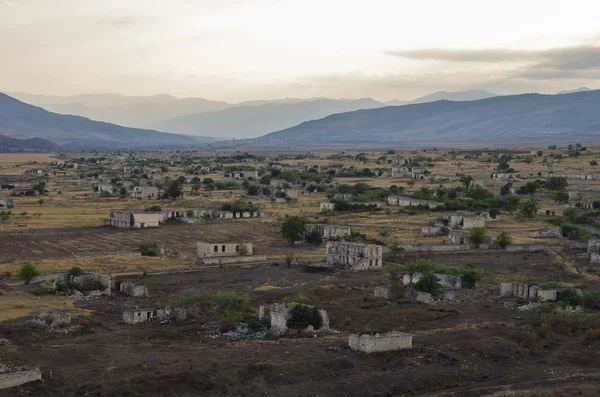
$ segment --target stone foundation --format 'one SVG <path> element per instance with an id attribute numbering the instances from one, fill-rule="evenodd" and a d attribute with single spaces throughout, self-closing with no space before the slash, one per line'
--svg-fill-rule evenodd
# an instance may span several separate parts
<path id="1" fill-rule="evenodd" d="M 208 266 L 215 266 L 231 264 L 246 263 L 261 262 L 265 262 L 267 259 L 265 255 L 247 255 L 243 256 L 241 255 L 237 255 L 239 256 L 223 257 L 203 258 L 199 259 L 199 263 Z"/>
<path id="2" fill-rule="evenodd" d="M 34 369 L 32 370 L 18 371 L 14 372 L 4 373 L 0 373 L 0 390 L 7 389 L 20 386 L 24 384 L 36 381 L 42 381 L 42 375 L 40 369 Z"/>
<path id="3" fill-rule="evenodd" d="M 392 331 L 382 334 L 366 334 L 362 335 L 358 334 L 353 334 L 349 335 L 349 347 L 353 350 L 364 352 L 368 354 L 376 352 L 393 351 L 407 349 L 412 349 L 412 335 L 396 331 Z"/>

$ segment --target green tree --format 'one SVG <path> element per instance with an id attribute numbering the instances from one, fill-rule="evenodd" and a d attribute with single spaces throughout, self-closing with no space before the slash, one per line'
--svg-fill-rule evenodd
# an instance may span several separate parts
<path id="1" fill-rule="evenodd" d="M 25 263 L 18 269 L 17 274 L 19 278 L 23 280 L 25 284 L 29 284 L 29 283 L 34 277 L 39 275 L 40 273 L 36 266 L 28 262 L 26 263 Z"/>
<path id="2" fill-rule="evenodd" d="M 306 230 L 306 221 L 302 218 L 298 216 L 287 216 L 281 226 L 281 235 L 293 245 L 297 241 L 303 240 Z"/>
<path id="3" fill-rule="evenodd" d="M 71 276 L 80 276 L 84 274 L 85 274 L 85 272 L 82 268 L 75 266 L 70 269 L 68 274 Z"/>
<path id="4" fill-rule="evenodd" d="M 168 187 L 165 191 L 164 195 L 167 197 L 171 199 L 175 199 L 180 197 L 183 195 L 183 191 L 182 191 L 180 182 L 178 181 L 173 181 Z"/>
<path id="5" fill-rule="evenodd" d="M 529 218 L 533 218 L 538 213 L 540 204 L 539 200 L 535 198 L 531 198 L 531 199 L 521 203 L 519 207 L 519 213 L 523 216 Z"/>
<path id="6" fill-rule="evenodd" d="M 500 233 L 500 234 L 496 239 L 495 241 L 497 246 L 502 249 L 506 248 L 509 244 L 510 245 L 513 241 L 512 237 L 509 232 L 504 231 Z"/>
<path id="7" fill-rule="evenodd" d="M 483 227 L 474 227 L 470 232 L 470 241 L 475 244 L 479 247 L 480 244 L 485 243 L 487 236 L 487 230 Z"/>
<path id="8" fill-rule="evenodd" d="M 564 191 L 568 185 L 568 180 L 564 177 L 550 177 L 544 184 L 544 188 L 551 191 L 557 190 L 562 191 Z"/>
<path id="9" fill-rule="evenodd" d="M 557 204 L 567 203 L 569 199 L 569 194 L 563 190 L 553 190 L 551 193 L 551 197 Z"/>
<path id="10" fill-rule="evenodd" d="M 44 203 L 44 199 L 41 198 L 36 202 L 40 205 L 38 206 L 42 206 Z"/>

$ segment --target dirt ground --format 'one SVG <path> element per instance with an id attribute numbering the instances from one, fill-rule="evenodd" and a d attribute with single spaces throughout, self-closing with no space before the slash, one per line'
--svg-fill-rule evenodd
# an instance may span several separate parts
<path id="1" fill-rule="evenodd" d="M 86 318 L 94 327 L 94 332 L 79 330 L 66 335 L 29 331 L 22 326 L 23 318 L 0 323 L 0 338 L 11 340 L 11 346 L 0 347 L 0 358 L 4 361 L 42 368 L 46 380 L 1 394 L 9 396 L 297 396 L 507 396 L 599 395 L 600 391 L 600 341 L 588 342 L 583 331 L 568 320 L 547 332 L 540 332 L 532 314 L 505 307 L 506 299 L 499 299 L 496 280 L 514 274 L 564 277 L 587 288 L 594 282 L 557 266 L 550 254 L 514 254 L 503 252 L 492 256 L 487 253 L 444 257 L 444 264 L 478 264 L 488 272 L 475 290 L 458 290 L 456 303 L 440 305 L 399 304 L 373 299 L 373 287 L 382 284 L 389 276 L 384 272 L 350 273 L 314 273 L 301 266 L 265 265 L 237 268 L 212 269 L 190 274 L 136 278 L 150 289 L 152 298 L 140 299 L 125 297 L 76 302 L 77 308 L 90 314 Z M 165 301 L 198 293 L 211 293 L 242 290 L 251 297 L 254 308 L 301 294 L 310 302 L 327 310 L 334 333 L 316 337 L 290 336 L 276 340 L 230 340 L 211 331 L 212 318 L 208 316 L 180 325 L 151 324 L 132 326 L 120 324 L 122 309 L 132 307 L 160 307 Z M 346 345 L 349 332 L 383 332 L 391 329 L 414 334 L 413 350 L 369 355 L 350 351 Z M 442 257 L 430 257 L 439 263 Z"/>

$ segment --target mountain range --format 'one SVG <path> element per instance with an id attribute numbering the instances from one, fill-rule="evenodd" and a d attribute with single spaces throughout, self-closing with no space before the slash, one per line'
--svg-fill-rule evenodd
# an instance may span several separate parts
<path id="1" fill-rule="evenodd" d="M 140 96 L 126 96 L 114 94 L 89 94 L 65 97 L 36 95 L 20 93 L 8 93 L 12 96 L 22 101 L 56 113 L 82 116 L 94 120 L 117 124 L 129 127 L 158 130 L 168 132 L 192 135 L 217 137 L 221 139 L 255 137 L 293 126 L 305 121 L 319 119 L 331 114 L 394 105 L 429 102 L 444 99 L 458 101 L 476 100 L 497 95 L 480 89 L 471 91 L 451 92 L 442 91 L 410 101 L 390 101 L 385 103 L 368 98 L 356 99 L 309 98 L 305 99 L 293 98 L 248 101 L 235 104 L 198 98 L 186 98 L 182 99 L 163 94 L 146 97 Z"/>
<path id="2" fill-rule="evenodd" d="M 305 122 L 297 126 L 269 134 L 245 143 L 251 145 L 288 147 L 297 145 L 368 144 L 382 145 L 389 143 L 417 146 L 471 145 L 469 146 L 536 144 L 548 142 L 582 141 L 588 143 L 600 143 L 600 91 L 583 91 L 558 95 L 527 94 L 495 97 L 465 102 L 443 100 L 434 102 L 401 106 L 394 106 L 336 114 L 318 120 Z"/>
<path id="3" fill-rule="evenodd" d="M 7 95 L 0 93 L 0 133 L 4 139 L 9 138 L 20 140 L 22 142 L 8 141 L 9 144 L 19 144 L 26 148 L 30 147 L 24 139 L 39 138 L 52 144 L 74 149 L 89 148 L 149 148 L 197 145 L 201 142 L 197 138 L 149 130 L 130 128 L 108 123 L 93 121 L 83 117 L 52 113 L 41 108 L 24 103 Z M 35 146 L 43 143 L 37 139 L 29 143 Z"/>

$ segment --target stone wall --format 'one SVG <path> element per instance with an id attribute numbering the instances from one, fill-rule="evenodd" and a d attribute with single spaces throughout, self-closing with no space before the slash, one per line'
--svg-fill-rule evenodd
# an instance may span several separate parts
<path id="1" fill-rule="evenodd" d="M 291 317 L 291 312 L 293 308 L 300 304 L 293 302 L 288 304 L 282 303 L 275 303 L 269 306 L 259 306 L 259 319 L 263 318 L 266 310 L 268 310 L 270 314 L 271 327 L 277 332 L 284 333 L 287 329 L 287 322 Z M 326 331 L 329 330 L 329 318 L 325 310 L 320 309 L 319 313 L 321 317 L 322 323 L 320 330 Z M 308 305 L 302 305 L 304 306 L 313 307 Z"/>
<path id="2" fill-rule="evenodd" d="M 145 298 L 149 297 L 149 293 L 146 286 L 142 285 L 135 284 L 131 282 L 122 282 L 119 288 L 120 292 L 130 296 L 135 297 Z"/>
<path id="3" fill-rule="evenodd" d="M 403 245 L 407 252 L 450 252 L 467 251 L 471 250 L 470 245 L 466 244 L 462 245 L 458 244 L 457 245 L 443 244 L 431 244 L 429 245 L 415 245 L 417 246 L 409 245 Z"/>
<path id="4" fill-rule="evenodd" d="M 72 258 L 77 259 L 91 258 L 104 257 L 109 257 L 132 256 L 141 256 L 141 252 L 137 251 L 125 251 L 121 252 L 76 252 L 72 253 Z"/>
<path id="5" fill-rule="evenodd" d="M 308 235 L 309 233 L 317 232 L 321 238 L 325 239 L 334 238 L 339 238 L 347 236 L 351 234 L 351 230 L 349 226 L 336 225 L 326 224 L 309 224 L 306 231 Z"/>
<path id="6" fill-rule="evenodd" d="M 546 250 L 545 246 L 543 245 L 527 244 L 511 244 L 506 247 L 506 251 L 509 252 L 542 252 Z"/>
<path id="7" fill-rule="evenodd" d="M 503 297 L 514 297 L 531 300 L 550 301 L 556 301 L 558 295 L 559 289 L 543 289 L 539 286 L 535 285 L 529 285 L 525 283 L 511 282 L 505 282 L 500 284 L 500 295 Z"/>
<path id="8" fill-rule="evenodd" d="M 453 275 L 435 274 L 441 286 L 446 289 L 462 289 L 462 277 L 457 275 Z M 407 286 L 416 284 L 422 278 L 423 274 L 418 272 L 413 274 L 406 274 L 402 276 L 402 283 Z"/>
<path id="9" fill-rule="evenodd" d="M 226 257 L 239 256 L 238 250 L 238 246 L 244 247 L 250 256 L 253 252 L 253 243 L 215 243 L 197 242 L 197 258 L 202 259 L 220 257 Z"/>
<path id="10" fill-rule="evenodd" d="M 380 298 L 389 299 L 389 287 L 385 286 L 379 286 L 374 288 L 374 296 Z"/>
<path id="11" fill-rule="evenodd" d="M 435 226 L 422 226 L 421 229 L 422 235 L 426 237 L 433 236 L 438 236 L 441 232 L 441 227 Z"/>
<path id="12" fill-rule="evenodd" d="M 533 233 L 529 235 L 529 237 L 534 238 L 562 238 L 563 236 L 563 231 L 561 227 L 557 225 L 557 227 L 544 231 L 538 231 Z"/>
<path id="13" fill-rule="evenodd" d="M 353 350 L 364 352 L 368 354 L 376 352 L 393 351 L 407 349 L 412 349 L 412 335 L 396 331 L 392 331 L 382 334 L 366 334 L 362 335 L 358 334 L 353 334 L 349 335 L 349 347 Z"/>
<path id="14" fill-rule="evenodd" d="M 238 254 L 237 256 L 223 257 L 207 258 L 203 258 L 199 260 L 203 265 L 208 266 L 215 265 L 213 266 L 221 265 L 242 263 L 246 263 L 263 262 L 267 261 L 266 255 L 247 255 L 243 256 Z"/>
<path id="15" fill-rule="evenodd" d="M 38 369 L 34 369 L 30 370 L 20 371 L 4 373 L 0 373 L 0 390 L 7 389 L 20 386 L 27 383 L 42 380 L 42 372 Z"/>

